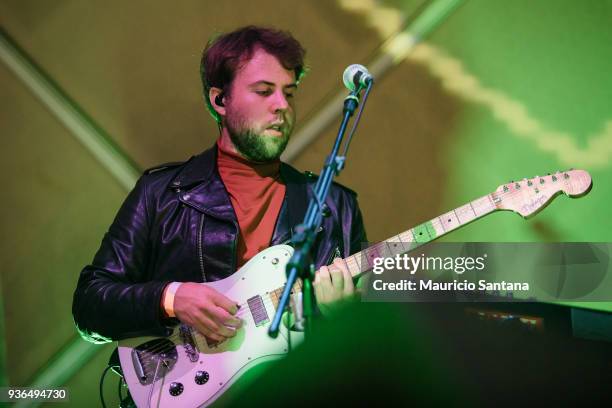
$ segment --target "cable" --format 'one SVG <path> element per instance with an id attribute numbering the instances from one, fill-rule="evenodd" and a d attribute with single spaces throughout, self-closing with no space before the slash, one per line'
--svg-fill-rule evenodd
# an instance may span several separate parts
<path id="1" fill-rule="evenodd" d="M 105 376 L 107 373 L 110 368 L 111 370 L 111 366 L 110 365 L 106 367 L 101 377 L 99 385 L 99 391 L 101 403 L 103 408 L 106 408 L 106 405 L 104 400 L 103 391 L 103 385 Z"/>
<path id="2" fill-rule="evenodd" d="M 117 393 L 118 392 L 119 403 L 120 402 L 121 404 L 122 398 L 121 392 L 122 388 L 122 383 L 123 379 L 120 375 L 119 377 Z"/>
<path id="3" fill-rule="evenodd" d="M 344 150 L 342 154 L 343 157 L 346 157 L 348 149 L 352 139 L 354 133 L 359 122 L 366 103 L 374 81 L 372 79 L 368 85 L 366 89 L 356 117 L 353 121 L 351 129 L 348 135 L 346 143 L 344 145 Z"/>

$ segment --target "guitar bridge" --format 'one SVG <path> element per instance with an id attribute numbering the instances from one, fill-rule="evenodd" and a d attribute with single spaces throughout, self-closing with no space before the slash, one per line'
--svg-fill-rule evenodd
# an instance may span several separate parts
<path id="1" fill-rule="evenodd" d="M 157 372 L 157 378 L 160 378 L 172 369 L 176 363 L 178 356 L 176 348 L 172 341 L 162 338 L 158 338 L 142 344 L 132 350 L 132 360 L 139 382 L 143 385 L 148 385 L 152 383 L 155 377 L 156 369 L 165 370 L 161 373 Z"/>

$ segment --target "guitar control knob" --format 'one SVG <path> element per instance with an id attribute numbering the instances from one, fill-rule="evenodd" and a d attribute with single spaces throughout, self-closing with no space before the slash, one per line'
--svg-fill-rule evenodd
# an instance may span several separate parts
<path id="1" fill-rule="evenodd" d="M 196 384 L 201 385 L 202 385 L 208 382 L 209 378 L 209 373 L 205 371 L 197 371 L 195 376 L 195 380 Z"/>
<path id="2" fill-rule="evenodd" d="M 183 391 L 184 390 L 184 386 L 180 383 L 176 382 L 174 382 L 170 384 L 169 392 L 172 396 L 176 396 L 180 395 Z"/>

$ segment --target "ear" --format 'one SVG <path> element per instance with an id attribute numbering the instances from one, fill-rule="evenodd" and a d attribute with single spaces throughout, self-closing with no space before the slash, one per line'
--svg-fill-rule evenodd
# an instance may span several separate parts
<path id="1" fill-rule="evenodd" d="M 225 96 L 221 88 L 211 87 L 208 96 L 211 104 L 213 108 L 221 117 L 225 117 L 226 111 L 225 104 L 222 105 L 218 104 L 219 101 L 218 97 L 221 96 L 221 101 L 225 102 Z"/>

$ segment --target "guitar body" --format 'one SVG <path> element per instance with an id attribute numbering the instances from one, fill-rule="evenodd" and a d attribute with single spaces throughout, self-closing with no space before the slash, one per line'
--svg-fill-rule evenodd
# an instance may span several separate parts
<path id="1" fill-rule="evenodd" d="M 273 291 L 283 287 L 286 282 L 285 267 L 293 252 L 293 248 L 286 245 L 277 245 L 260 252 L 232 276 L 220 281 L 205 283 L 241 305 L 238 315 L 244 321 L 236 336 L 222 343 L 212 344 L 202 335 L 184 325 L 178 326 L 168 338 L 144 337 L 120 340 L 118 349 L 122 369 L 132 397 L 138 407 L 166 407 L 171 406 L 192 407 L 209 405 L 250 368 L 260 363 L 284 356 L 288 351 L 288 340 L 286 331 L 282 330 L 276 339 L 269 338 L 267 330 L 276 310 Z M 297 343 L 303 341 L 303 333 L 291 332 L 291 343 Z"/>

